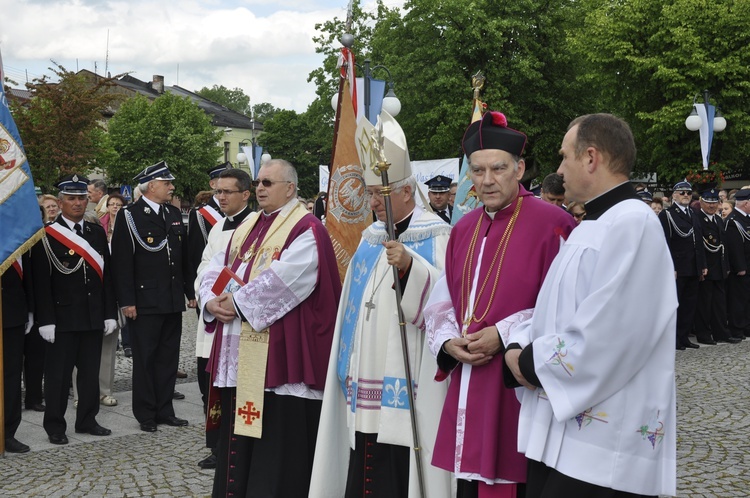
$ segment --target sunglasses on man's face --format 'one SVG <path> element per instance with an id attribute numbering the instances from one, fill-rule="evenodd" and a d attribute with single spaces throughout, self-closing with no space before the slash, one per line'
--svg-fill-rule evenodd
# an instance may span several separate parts
<path id="1" fill-rule="evenodd" d="M 290 181 L 274 181 L 267 179 L 264 179 L 260 180 L 254 180 L 253 179 L 252 184 L 255 188 L 262 184 L 264 187 L 269 188 L 273 185 L 277 183 L 293 183 Z"/>
<path id="2" fill-rule="evenodd" d="M 691 192 L 689 191 L 678 191 L 677 194 L 682 195 L 691 195 Z"/>

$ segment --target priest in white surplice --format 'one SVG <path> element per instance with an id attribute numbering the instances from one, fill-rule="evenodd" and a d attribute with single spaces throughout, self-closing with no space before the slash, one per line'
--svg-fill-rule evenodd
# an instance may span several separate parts
<path id="1" fill-rule="evenodd" d="M 428 495 L 436 498 L 450 490 L 450 474 L 429 466 L 437 421 L 434 408 L 425 414 L 422 410 L 436 396 L 438 409 L 442 402 L 442 389 L 432 379 L 436 366 L 434 360 L 423 352 L 424 324 L 422 309 L 443 265 L 450 227 L 436 215 L 425 211 L 415 204 L 416 181 L 412 175 L 405 136 L 397 122 L 384 111 L 380 116 L 383 123 L 385 155 L 390 164 L 389 175 L 395 230 L 398 241 L 388 241 L 381 178 L 372 171 L 373 157 L 369 142 L 373 127 L 365 119 L 361 122 L 355 138 L 360 159 L 365 170 L 366 194 L 378 220 L 365 230 L 345 278 L 328 371 L 310 492 L 311 497 L 326 498 L 370 494 L 397 498 L 408 496 L 411 481 L 411 496 L 417 491 L 415 470 L 410 471 L 410 459 L 413 460 L 411 423 L 394 288 L 393 264 L 398 267 L 412 375 L 417 395 L 416 406 Z M 427 376 L 420 376 L 420 366 L 427 368 Z"/>
<path id="2" fill-rule="evenodd" d="M 671 495 L 676 494 L 676 439 L 674 349 L 677 302 L 676 293 L 652 284 L 674 279 L 673 266 L 659 221 L 649 207 L 639 200 L 628 180 L 635 161 L 635 144 L 627 123 L 606 113 L 580 117 L 572 122 L 561 146 L 562 161 L 558 171 L 564 178 L 567 199 L 585 203 L 586 219 L 573 231 L 552 264 L 542 286 L 531 320 L 521 322 L 522 315 L 505 320 L 508 325 L 500 330 L 506 349 L 507 378 L 529 388 L 518 388 L 522 403 L 518 432 L 518 449 L 528 457 L 527 498 L 555 496 L 624 497 Z"/>
<path id="3" fill-rule="evenodd" d="M 217 253 L 225 251 L 234 231 L 251 212 L 248 202 L 251 192 L 251 179 L 248 173 L 237 168 L 224 168 L 211 181 L 222 216 L 209 231 L 196 272 L 195 287 L 196 296 L 200 296 L 200 289 L 203 273 Z M 196 334 L 196 349 L 198 380 L 203 401 L 204 413 L 209 415 L 208 402 L 211 381 L 207 369 L 216 326 L 215 322 L 208 326 L 203 319 L 203 307 L 198 305 L 199 315 Z M 208 424 L 206 434 L 206 446 L 212 450 L 211 454 L 197 463 L 202 469 L 215 468 L 218 437 L 218 427 L 215 431 L 212 424 Z"/>

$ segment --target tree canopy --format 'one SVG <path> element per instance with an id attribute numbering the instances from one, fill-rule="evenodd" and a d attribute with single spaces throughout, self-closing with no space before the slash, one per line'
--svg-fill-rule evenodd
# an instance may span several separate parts
<path id="1" fill-rule="evenodd" d="M 461 138 L 471 116 L 471 76 L 479 69 L 487 76 L 481 98 L 490 109 L 505 112 L 510 125 L 529 135 L 525 156 L 530 169 L 541 177 L 557 168 L 559 144 L 571 119 L 584 113 L 609 112 L 624 118 L 632 126 L 639 152 L 636 172 L 657 172 L 665 185 L 701 166 L 698 134 L 685 129 L 684 120 L 691 109 L 692 97 L 708 90 L 728 121 L 727 131 L 715 134 L 711 160 L 729 170 L 741 167 L 750 147 L 743 138 L 750 125 L 746 102 L 750 77 L 750 4 L 739 0 L 717 0 L 707 9 L 704 0 L 521 0 L 501 3 L 490 0 L 407 0 L 403 9 L 388 8 L 379 1 L 375 11 L 366 11 L 354 0 L 351 32 L 355 39 L 353 51 L 360 64 L 366 57 L 390 70 L 403 109 L 397 118 L 406 135 L 413 160 L 459 156 Z M 309 74 L 308 80 L 316 84 L 317 98 L 304 114 L 323 141 L 315 145 L 322 150 L 332 142 L 330 98 L 336 90 L 339 76 L 336 67 L 346 20 L 336 19 L 318 25 L 317 52 L 327 55 L 322 66 Z M 374 77 L 387 79 L 385 72 L 375 72 Z"/>
<path id="2" fill-rule="evenodd" d="M 123 184 L 132 184 L 132 178 L 146 167 L 162 160 L 166 161 L 175 177 L 176 193 L 183 198 L 192 199 L 196 193 L 207 188 L 207 171 L 210 166 L 215 165 L 222 152 L 221 146 L 217 145 L 222 133 L 213 126 L 210 117 L 201 110 L 199 106 L 188 99 L 166 92 L 151 102 L 145 97 L 139 95 L 123 103 L 119 110 L 109 123 L 109 138 L 115 153 L 107 165 L 107 173 L 110 180 Z"/>
<path id="3" fill-rule="evenodd" d="M 229 89 L 222 85 L 213 85 L 213 88 L 204 87 L 194 93 L 200 95 L 229 109 L 249 117 L 251 113 L 250 99 L 241 88 Z"/>
<path id="4" fill-rule="evenodd" d="M 86 174 L 100 165 L 110 154 L 103 125 L 104 116 L 119 97 L 105 90 L 111 85 L 112 79 L 97 77 L 88 73 L 74 73 L 53 62 L 56 66 L 50 69 L 60 80 L 56 83 L 50 83 L 47 76 L 35 79 L 25 85 L 33 97 L 27 102 L 12 101 L 11 104 L 16 124 L 23 142 L 35 183 L 44 192 L 51 192 L 55 183 L 64 175 L 73 173 Z"/>

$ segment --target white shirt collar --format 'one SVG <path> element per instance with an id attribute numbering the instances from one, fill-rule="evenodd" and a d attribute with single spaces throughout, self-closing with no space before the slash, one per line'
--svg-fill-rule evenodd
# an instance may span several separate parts
<path id="1" fill-rule="evenodd" d="M 154 210 L 157 215 L 160 213 L 161 205 L 149 199 L 145 196 L 142 196 L 149 206 L 154 209 Z"/>
<path id="2" fill-rule="evenodd" d="M 73 221 L 60 214 L 60 217 L 70 229 L 72 231 L 74 231 L 74 229 L 76 222 Z M 76 223 L 80 224 L 81 228 L 83 228 L 83 224 L 84 220 L 83 219 L 80 221 Z"/>

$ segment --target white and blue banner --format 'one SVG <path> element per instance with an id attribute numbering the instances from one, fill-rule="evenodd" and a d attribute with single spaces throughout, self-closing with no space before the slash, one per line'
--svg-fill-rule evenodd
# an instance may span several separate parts
<path id="1" fill-rule="evenodd" d="M 38 240 L 44 235 L 42 219 L 31 173 L 17 128 L 10 112 L 3 84 L 2 60 L 0 58 L 0 228 L 2 232 L 0 239 L 0 275 L 7 269 Z"/>

